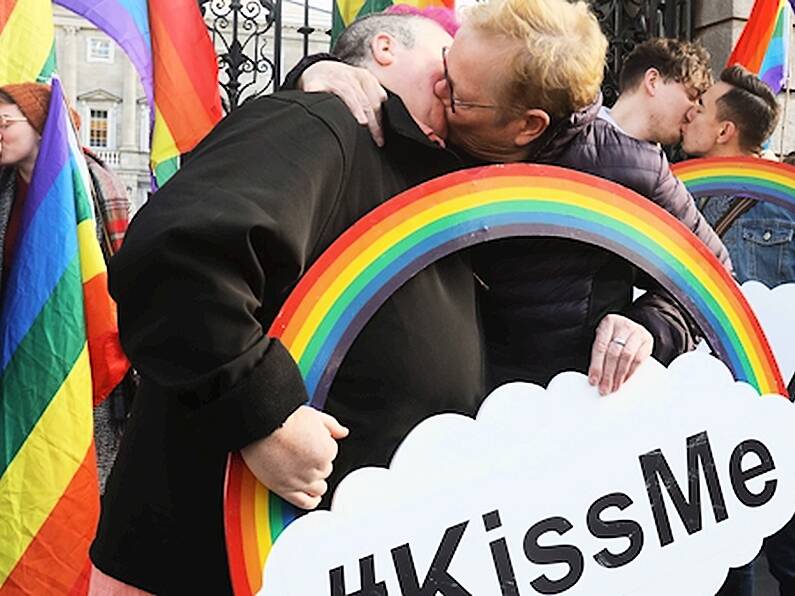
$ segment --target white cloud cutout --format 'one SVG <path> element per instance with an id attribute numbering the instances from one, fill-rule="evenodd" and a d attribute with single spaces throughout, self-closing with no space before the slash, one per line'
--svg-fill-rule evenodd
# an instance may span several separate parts
<path id="1" fill-rule="evenodd" d="M 742 291 L 751 305 L 770 343 L 786 384 L 790 380 L 795 372 L 795 310 L 795 283 L 783 284 L 771 289 L 757 281 L 748 281 L 741 285 Z"/>
<path id="2" fill-rule="evenodd" d="M 677 359 L 668 369 L 651 360 L 616 394 L 601 398 L 580 373 L 562 373 L 546 389 L 519 382 L 498 388 L 484 403 L 476 420 L 452 414 L 432 417 L 415 428 L 400 447 L 388 469 L 366 468 L 347 476 L 335 495 L 332 510 L 308 514 L 288 527 L 275 544 L 266 567 L 263 594 L 277 596 L 348 596 L 360 591 L 360 569 L 373 569 L 373 584 L 383 583 L 384 591 L 369 589 L 367 595 L 451 595 L 502 596 L 500 577 L 508 594 L 528 596 L 552 589 L 567 595 L 661 596 L 714 594 L 730 568 L 753 559 L 764 537 L 782 527 L 795 511 L 795 454 L 791 430 L 795 425 L 795 407 L 782 397 L 759 397 L 748 384 L 734 382 L 726 366 L 705 353 L 691 353 Z M 680 486 L 685 501 L 689 500 L 687 440 L 691 438 L 690 455 L 707 452 L 704 432 L 715 465 L 693 465 L 700 478 L 700 508 L 679 504 L 691 526 L 689 534 L 665 486 Z M 649 471 L 649 487 L 659 486 L 670 529 L 669 538 L 657 506 L 658 530 L 639 456 L 650 470 L 662 461 L 654 452 L 659 449 L 673 476 L 664 481 Z M 766 448 L 775 468 L 754 476 L 752 468 L 762 464 Z M 731 459 L 741 443 L 747 450 L 732 474 Z M 625 528 L 597 524 L 597 517 L 604 521 L 629 520 Z M 621 507 L 599 507 L 610 494 Z M 714 493 L 718 484 L 720 496 L 710 497 L 708 476 Z M 498 511 L 500 525 L 487 513 Z M 559 553 L 544 547 L 565 546 Z M 612 529 L 617 537 L 602 537 Z"/>

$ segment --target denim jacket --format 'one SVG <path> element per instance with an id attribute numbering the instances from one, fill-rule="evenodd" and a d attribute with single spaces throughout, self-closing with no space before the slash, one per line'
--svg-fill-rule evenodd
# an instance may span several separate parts
<path id="1" fill-rule="evenodd" d="M 722 239 L 729 251 L 734 267 L 734 273 L 739 283 L 749 280 L 758 280 L 771 288 L 784 283 L 795 281 L 795 213 L 783 207 L 766 202 L 760 201 L 736 220 L 726 232 Z M 712 226 L 729 207 L 734 197 L 728 196 L 716 196 L 697 200 L 699 207 Z"/>

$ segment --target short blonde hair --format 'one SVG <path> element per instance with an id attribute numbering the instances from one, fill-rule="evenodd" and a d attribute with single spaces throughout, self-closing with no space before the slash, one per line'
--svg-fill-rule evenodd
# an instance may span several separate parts
<path id="1" fill-rule="evenodd" d="M 516 44 L 518 50 L 511 59 L 506 84 L 502 90 L 501 103 L 523 109 L 541 108 L 553 117 L 565 117 L 593 102 L 598 96 L 603 78 L 608 43 L 593 13 L 584 1 L 571 3 L 565 0 L 492 0 L 471 7 L 465 14 L 465 25 L 483 34 L 496 35 Z"/>

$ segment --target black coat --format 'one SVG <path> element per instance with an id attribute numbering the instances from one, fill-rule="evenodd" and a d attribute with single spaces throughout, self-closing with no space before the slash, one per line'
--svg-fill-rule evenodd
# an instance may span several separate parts
<path id="1" fill-rule="evenodd" d="M 395 96 L 385 105 L 387 148 L 380 151 L 339 100 L 326 94 L 285 93 L 255 100 L 230 115 L 202 142 L 176 176 L 140 210 L 109 270 L 110 291 L 119 304 L 120 332 L 124 348 L 143 378 L 115 467 L 108 481 L 98 534 L 90 552 L 95 565 L 108 574 L 157 594 L 229 592 L 222 522 L 222 488 L 227 454 L 274 431 L 307 397 L 296 366 L 282 345 L 264 334 L 290 289 L 328 245 L 363 215 L 398 192 L 461 165 L 458 159 L 427 140 Z M 456 254 L 432 264 L 400 288 L 370 320 L 352 346 L 330 390 L 326 409 L 352 430 L 341 443 L 329 489 L 346 473 L 363 465 L 387 465 L 399 441 L 421 420 L 440 411 L 474 414 L 484 394 L 484 365 L 471 267 L 465 254 Z"/>
<path id="2" fill-rule="evenodd" d="M 476 247 L 474 267 L 480 281 L 481 312 L 489 359 L 490 384 L 494 386 L 513 380 L 524 380 L 546 384 L 554 374 L 563 370 L 587 371 L 596 325 L 608 313 L 619 313 L 643 325 L 654 337 L 654 356 L 665 363 L 692 347 L 694 330 L 691 322 L 674 300 L 622 258 L 606 250 L 577 241 L 553 238 L 503 240 Z M 671 172 L 666 156 L 659 146 L 633 138 L 597 116 L 602 103 L 600 99 L 589 107 L 552 127 L 531 146 L 527 161 L 552 164 L 574 169 L 614 181 L 648 198 L 670 212 L 697 234 L 728 267 L 729 253 L 696 207 L 685 187 Z M 633 303 L 632 292 L 633 284 L 650 289 L 645 295 Z"/>

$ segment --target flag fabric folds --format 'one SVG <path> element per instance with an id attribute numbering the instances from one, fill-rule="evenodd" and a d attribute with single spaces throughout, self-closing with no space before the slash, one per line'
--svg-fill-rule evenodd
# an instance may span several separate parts
<path id="1" fill-rule="evenodd" d="M 151 166 L 158 184 L 162 185 L 179 168 L 179 155 L 193 149 L 222 117 L 218 80 L 217 59 L 197 2 L 193 0 L 54 0 L 59 4 L 86 18 L 114 39 L 128 55 L 139 73 L 149 104 L 152 117 L 151 152 Z"/>
<path id="2" fill-rule="evenodd" d="M 54 37 L 51 0 L 0 0 L 0 86 L 8 84 L 32 81 L 48 82 L 55 68 Z"/>
<path id="3" fill-rule="evenodd" d="M 38 155 L 23 208 L 19 234 L 5 284 L 0 315 L 0 534 L 0 594 L 78 594 L 86 591 L 90 565 L 87 552 L 96 530 L 99 510 L 99 493 L 93 438 L 92 402 L 120 382 L 129 366 L 118 344 L 114 306 L 107 292 L 105 267 L 95 231 L 87 167 L 68 117 L 62 88 L 57 78 L 53 80 L 51 101 Z"/>
<path id="4" fill-rule="evenodd" d="M 331 34 L 333 43 L 344 29 L 359 17 L 369 14 L 380 12 L 395 4 L 405 4 L 415 6 L 419 8 L 433 7 L 454 8 L 454 0 L 413 0 L 394 2 L 390 0 L 334 0 L 332 4 L 332 29 Z"/>
<path id="5" fill-rule="evenodd" d="M 756 0 L 753 6 L 748 20 L 727 62 L 727 66 L 740 64 L 759 76 L 777 93 L 781 90 L 787 75 L 788 53 L 790 30 L 790 3 L 786 0 Z"/>

